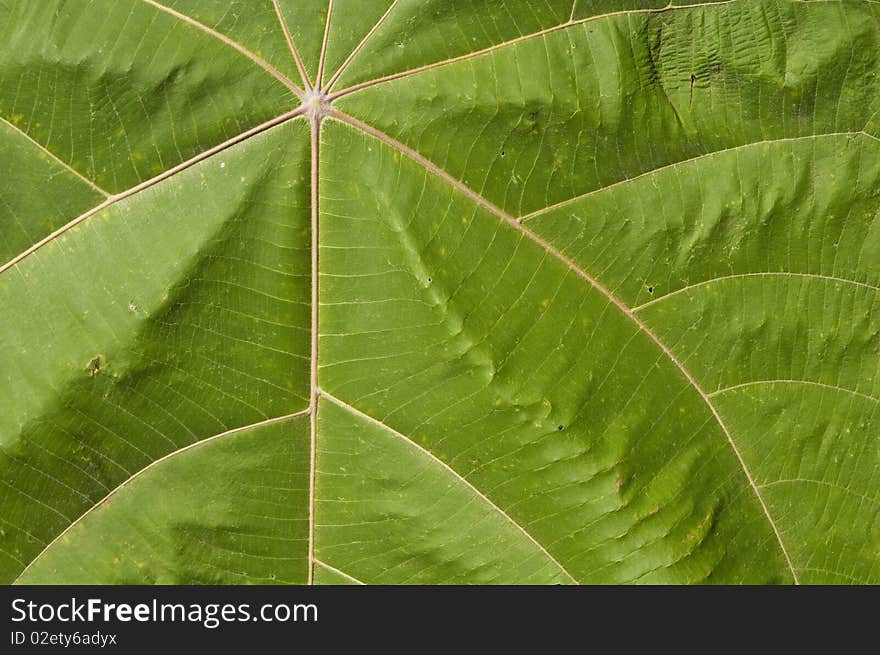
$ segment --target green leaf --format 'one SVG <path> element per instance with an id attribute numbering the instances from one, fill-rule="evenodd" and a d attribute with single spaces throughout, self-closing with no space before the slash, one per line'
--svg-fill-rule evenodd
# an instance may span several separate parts
<path id="1" fill-rule="evenodd" d="M 707 2 L 384 0 L 221 2 L 217 0 L 0 1 L 0 362 L 0 581 L 24 583 L 386 583 L 879 583 L 880 561 L 880 5 L 869 0 Z"/>

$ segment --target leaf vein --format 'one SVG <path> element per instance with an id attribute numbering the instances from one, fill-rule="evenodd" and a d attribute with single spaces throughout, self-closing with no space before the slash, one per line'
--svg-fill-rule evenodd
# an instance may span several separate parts
<path id="1" fill-rule="evenodd" d="M 764 271 L 726 275 L 708 279 L 689 285 L 655 298 L 647 302 L 633 308 L 633 311 L 639 311 L 658 302 L 694 289 L 722 281 L 758 277 L 788 277 L 827 282 L 843 283 L 880 292 L 880 286 L 841 277 L 812 273 L 784 271 Z"/>
<path id="2" fill-rule="evenodd" d="M 98 509 L 110 498 L 146 472 L 158 466 L 164 462 L 178 455 L 213 441 L 248 430 L 281 422 L 303 416 L 311 412 L 307 409 L 283 416 L 268 419 L 255 423 L 234 428 L 207 438 L 194 442 L 171 452 L 153 461 L 133 474 L 117 486 L 91 507 L 73 521 L 38 553 L 21 572 L 12 584 L 18 583 L 32 565 L 36 562 L 57 542 L 66 534 L 94 511 Z"/>
<path id="3" fill-rule="evenodd" d="M 102 188 L 95 182 L 85 176 L 73 167 L 21 129 L 1 116 L 0 121 L 8 126 L 20 134 L 54 161 L 59 164 L 83 182 L 102 195 L 106 197 L 111 197 L 110 193 Z"/>
<path id="4" fill-rule="evenodd" d="M 693 375 L 663 341 L 638 317 L 636 313 L 595 278 L 582 269 L 573 261 L 544 239 L 517 220 L 471 189 L 434 163 L 411 148 L 373 127 L 337 110 L 331 110 L 330 115 L 359 129 L 397 150 L 445 181 L 456 189 L 512 226 L 559 260 L 602 294 L 633 322 L 661 349 L 700 396 L 710 411 L 728 441 L 745 476 L 775 536 L 795 584 L 799 583 L 796 571 L 783 541 L 778 527 L 773 519 L 756 483 L 749 470 L 737 445 L 712 400 Z"/>
<path id="5" fill-rule="evenodd" d="M 190 25 L 207 33 L 233 48 L 280 81 L 298 96 L 302 97 L 304 91 L 290 80 L 283 74 L 266 61 L 249 50 L 242 45 L 225 35 L 190 17 L 160 3 L 155 0 L 141 0 L 148 4 Z"/>
<path id="6" fill-rule="evenodd" d="M 539 542 L 520 524 L 465 478 L 433 453 L 410 438 L 379 420 L 346 403 L 323 390 L 319 390 L 320 395 L 345 410 L 360 418 L 380 427 L 398 437 L 429 458 L 450 473 L 483 501 L 495 510 L 527 538 L 574 583 L 578 584 L 577 579 L 567 571 L 563 565 Z"/>

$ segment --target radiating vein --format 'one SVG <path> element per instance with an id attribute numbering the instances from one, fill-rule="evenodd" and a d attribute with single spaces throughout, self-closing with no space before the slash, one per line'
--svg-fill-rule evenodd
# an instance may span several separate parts
<path id="1" fill-rule="evenodd" d="M 330 31 L 332 17 L 334 6 L 334 0 L 329 0 L 328 8 L 321 48 L 316 79 L 316 84 L 318 87 L 323 89 L 323 76 Z"/>
<path id="2" fill-rule="evenodd" d="M 296 66 L 300 74 L 301 78 L 306 90 L 311 90 L 313 85 L 306 70 L 298 52 L 279 4 L 277 0 L 273 0 L 275 11 L 283 31 L 290 50 L 294 58 Z"/>
<path id="3" fill-rule="evenodd" d="M 325 90 L 329 91 L 351 62 L 363 48 L 373 35 L 381 26 L 397 5 L 399 0 L 394 0 L 377 22 L 353 50 L 330 79 L 326 85 Z"/>
<path id="4" fill-rule="evenodd" d="M 605 274 L 594 270 L 595 277 L 524 223 L 529 219 L 572 204 L 603 191 L 632 182 L 667 169 L 726 152 L 762 144 L 830 137 L 864 137 L 880 142 L 880 138 L 865 131 L 839 132 L 764 140 L 726 148 L 668 164 L 515 218 L 417 151 L 364 122 L 332 109 L 328 115 L 353 126 L 401 153 L 481 207 L 497 216 L 593 287 L 623 314 L 662 351 L 655 356 L 668 358 L 709 409 L 712 417 L 724 434 L 771 527 L 795 583 L 799 582 L 796 571 L 826 570 L 794 566 L 778 528 L 760 490 L 794 480 L 781 480 L 758 484 L 749 469 L 731 433 L 712 401 L 720 394 L 757 385 L 802 384 L 848 393 L 877 403 L 880 399 L 854 390 L 810 380 L 785 379 L 755 380 L 707 392 L 673 351 L 639 316 L 638 311 L 661 301 L 714 282 L 742 278 L 772 276 L 810 279 L 853 285 L 878 292 L 880 288 L 874 284 L 828 275 L 782 271 L 763 271 L 726 275 L 693 283 L 632 308 L 599 281 Z M 319 353 L 319 236 L 320 116 L 310 116 L 311 171 L 311 320 L 310 385 L 309 406 L 306 410 L 233 429 L 183 447 L 156 460 L 130 476 L 70 524 L 29 563 L 15 581 L 19 581 L 31 565 L 87 515 L 138 476 L 167 459 L 207 442 L 251 428 L 310 415 L 308 582 L 313 585 L 315 564 L 359 584 L 365 583 L 315 557 L 315 493 L 318 396 L 322 396 L 347 411 L 388 431 L 442 466 L 497 511 L 534 543 L 574 582 L 573 578 L 555 558 L 519 524 L 442 460 L 410 438 L 320 389 L 318 375 Z M 79 216 L 0 267 L 1 274 L 70 229 L 119 200 L 123 200 L 241 141 L 303 113 L 302 107 L 257 126 L 117 195 L 110 195 L 6 120 L 47 154 L 108 199 Z M 575 20 L 579 0 L 574 0 L 568 22 L 469 53 L 364 82 L 329 95 L 331 99 L 376 85 L 476 57 L 576 25 L 621 15 L 661 13 L 672 10 L 729 4 L 740 0 L 679 6 L 671 3 L 661 8 L 617 11 Z M 143 1 L 217 38 L 269 72 L 300 96 L 303 91 L 268 63 L 228 37 L 156 1 Z M 297 51 L 277 0 L 272 2 L 306 89 L 322 86 L 334 1 L 329 2 L 316 80 L 313 86 Z M 333 86 L 399 3 L 395 0 L 330 78 L 326 88 Z M 837 487 L 832 483 L 797 478 L 802 481 Z M 828 0 L 802 0 L 806 2 L 822 2 Z"/>
<path id="5" fill-rule="evenodd" d="M 154 0 L 142 0 L 158 9 L 211 35 L 241 53 L 276 78 L 301 97 L 304 91 L 283 74 L 263 59 L 232 39 L 194 19 Z"/>
<path id="6" fill-rule="evenodd" d="M 777 541 L 795 583 L 799 583 L 796 571 L 782 538 L 781 534 L 745 461 L 729 430 L 708 394 L 668 346 L 639 318 L 637 314 L 596 279 L 547 241 L 529 229 L 521 222 L 497 207 L 425 157 L 409 147 L 377 129 L 339 111 L 331 110 L 330 115 L 359 129 L 402 153 L 470 198 L 506 222 L 559 260 L 603 295 L 626 316 L 649 338 L 658 346 L 700 396 L 710 411 L 726 438 L 775 535 Z"/>

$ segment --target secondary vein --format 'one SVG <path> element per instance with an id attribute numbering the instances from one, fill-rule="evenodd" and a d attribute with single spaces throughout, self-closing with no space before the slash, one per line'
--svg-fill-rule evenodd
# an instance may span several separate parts
<path id="1" fill-rule="evenodd" d="M 343 409 L 368 422 L 378 426 L 401 439 L 450 473 L 478 497 L 501 515 L 541 551 L 573 584 L 579 584 L 576 578 L 532 535 L 519 523 L 469 481 L 436 455 L 407 436 L 368 414 L 320 389 L 320 395 Z"/>
<path id="2" fill-rule="evenodd" d="M 706 6 L 717 6 L 738 2 L 742 0 L 723 0 L 719 2 L 690 5 L 676 5 L 670 4 L 665 7 L 659 8 L 624 10 L 586 17 L 582 19 L 572 20 L 556 25 L 472 52 L 380 77 L 353 85 L 330 95 L 330 100 L 373 86 L 465 60 L 484 55 L 503 48 L 574 26 L 594 21 L 618 16 L 634 14 L 653 14 L 666 12 L 671 10 L 690 9 Z"/>
<path id="3" fill-rule="evenodd" d="M 158 466 L 164 462 L 183 453 L 208 443 L 248 430 L 266 426 L 300 417 L 306 415 L 311 410 L 307 409 L 298 412 L 278 417 L 271 418 L 255 423 L 231 429 L 213 436 L 195 442 L 171 452 L 155 460 L 129 477 L 118 485 L 73 521 L 50 542 L 32 559 L 17 577 L 13 584 L 18 583 L 31 566 L 36 562 L 56 543 L 90 514 L 100 507 L 110 498 L 146 472 Z"/>
<path id="4" fill-rule="evenodd" d="M 97 213 L 121 200 L 128 198 L 166 179 L 187 168 L 222 151 L 270 128 L 294 118 L 304 113 L 304 107 L 298 108 L 267 121 L 195 156 L 148 180 L 117 194 L 109 196 L 105 201 L 81 214 L 31 246 L 26 250 L 0 266 L 0 274 L 17 265 L 23 260 L 71 229 Z"/>
<path id="5" fill-rule="evenodd" d="M 330 115 L 359 129 L 397 150 L 436 175 L 523 234 L 563 263 L 571 270 L 590 284 L 605 297 L 659 347 L 701 397 L 725 436 L 775 536 L 795 584 L 799 584 L 797 573 L 782 539 L 781 534 L 745 461 L 729 430 L 711 399 L 693 375 L 663 341 L 638 317 L 636 313 L 596 279 L 547 241 L 531 230 L 518 220 L 505 212 L 419 153 L 377 129 L 353 117 L 333 109 Z"/>
<path id="6" fill-rule="evenodd" d="M 111 197 L 110 193 L 102 188 L 95 182 L 85 176 L 33 138 L 26 132 L 14 124 L 0 116 L 0 121 L 24 137 L 45 154 L 94 190 L 106 197 Z"/>

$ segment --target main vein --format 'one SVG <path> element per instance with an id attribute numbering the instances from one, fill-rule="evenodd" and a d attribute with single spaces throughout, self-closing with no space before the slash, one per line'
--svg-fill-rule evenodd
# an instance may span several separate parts
<path id="1" fill-rule="evenodd" d="M 530 539 L 575 583 L 575 578 L 538 542 L 520 525 L 465 479 L 431 453 L 404 435 L 318 388 L 319 213 L 319 174 L 320 116 L 310 118 L 311 164 L 311 217 L 312 281 L 310 407 L 300 412 L 233 429 L 179 449 L 153 462 L 124 481 L 67 527 L 26 566 L 16 581 L 57 541 L 107 499 L 143 473 L 176 455 L 205 443 L 248 429 L 306 415 L 310 415 L 309 560 L 308 583 L 313 584 L 316 564 L 363 584 L 351 576 L 315 558 L 315 492 L 317 413 L 317 399 L 319 394 L 354 413 L 389 430 L 437 461 L 503 515 Z M 562 262 L 601 293 L 632 321 L 659 347 L 700 395 L 725 435 L 772 528 L 795 582 L 798 578 L 779 531 L 744 460 L 729 431 L 707 394 L 683 364 L 634 312 L 599 282 L 537 234 L 420 154 L 377 129 L 341 112 L 330 110 L 329 115 L 356 127 L 401 152 L 516 229 Z M 223 150 L 265 130 L 304 113 L 304 107 L 299 107 L 232 138 L 152 178 L 118 194 L 110 195 L 75 171 L 80 178 L 108 197 L 104 202 L 82 214 L 0 267 L 2 273 L 79 223 L 118 201 L 131 196 Z M 555 26 L 477 51 L 361 83 L 329 95 L 329 100 L 375 85 L 467 59 L 578 24 L 619 15 L 662 12 L 674 9 L 733 3 L 739 0 L 726 0 L 722 2 L 683 6 L 670 4 L 660 9 L 627 10 L 574 20 Z M 304 91 L 267 62 L 227 36 L 155 0 L 143 1 L 209 34 L 235 49 L 278 79 L 300 97 Z M 350 54 L 328 82 L 331 87 L 397 5 L 395 1 Z M 277 0 L 272 1 L 306 90 L 312 86 L 293 41 Z M 315 86 L 321 86 L 328 44 L 333 4 L 330 0 Z M 49 153 L 54 158 L 71 170 L 65 163 Z"/>
<path id="2" fill-rule="evenodd" d="M 325 29 L 322 41 L 317 74 L 316 77 L 316 84 L 319 88 L 323 88 L 323 76 L 329 38 L 332 17 L 334 5 L 334 0 L 329 0 L 328 10 L 325 25 Z"/>
<path id="3" fill-rule="evenodd" d="M 313 584 L 315 556 L 315 497 L 317 422 L 319 319 L 318 312 L 319 300 L 319 175 L 320 117 L 315 113 L 310 119 L 311 168 L 310 186 L 311 190 L 311 318 L 310 387 L 310 449 L 309 494 L 308 584 Z"/>

